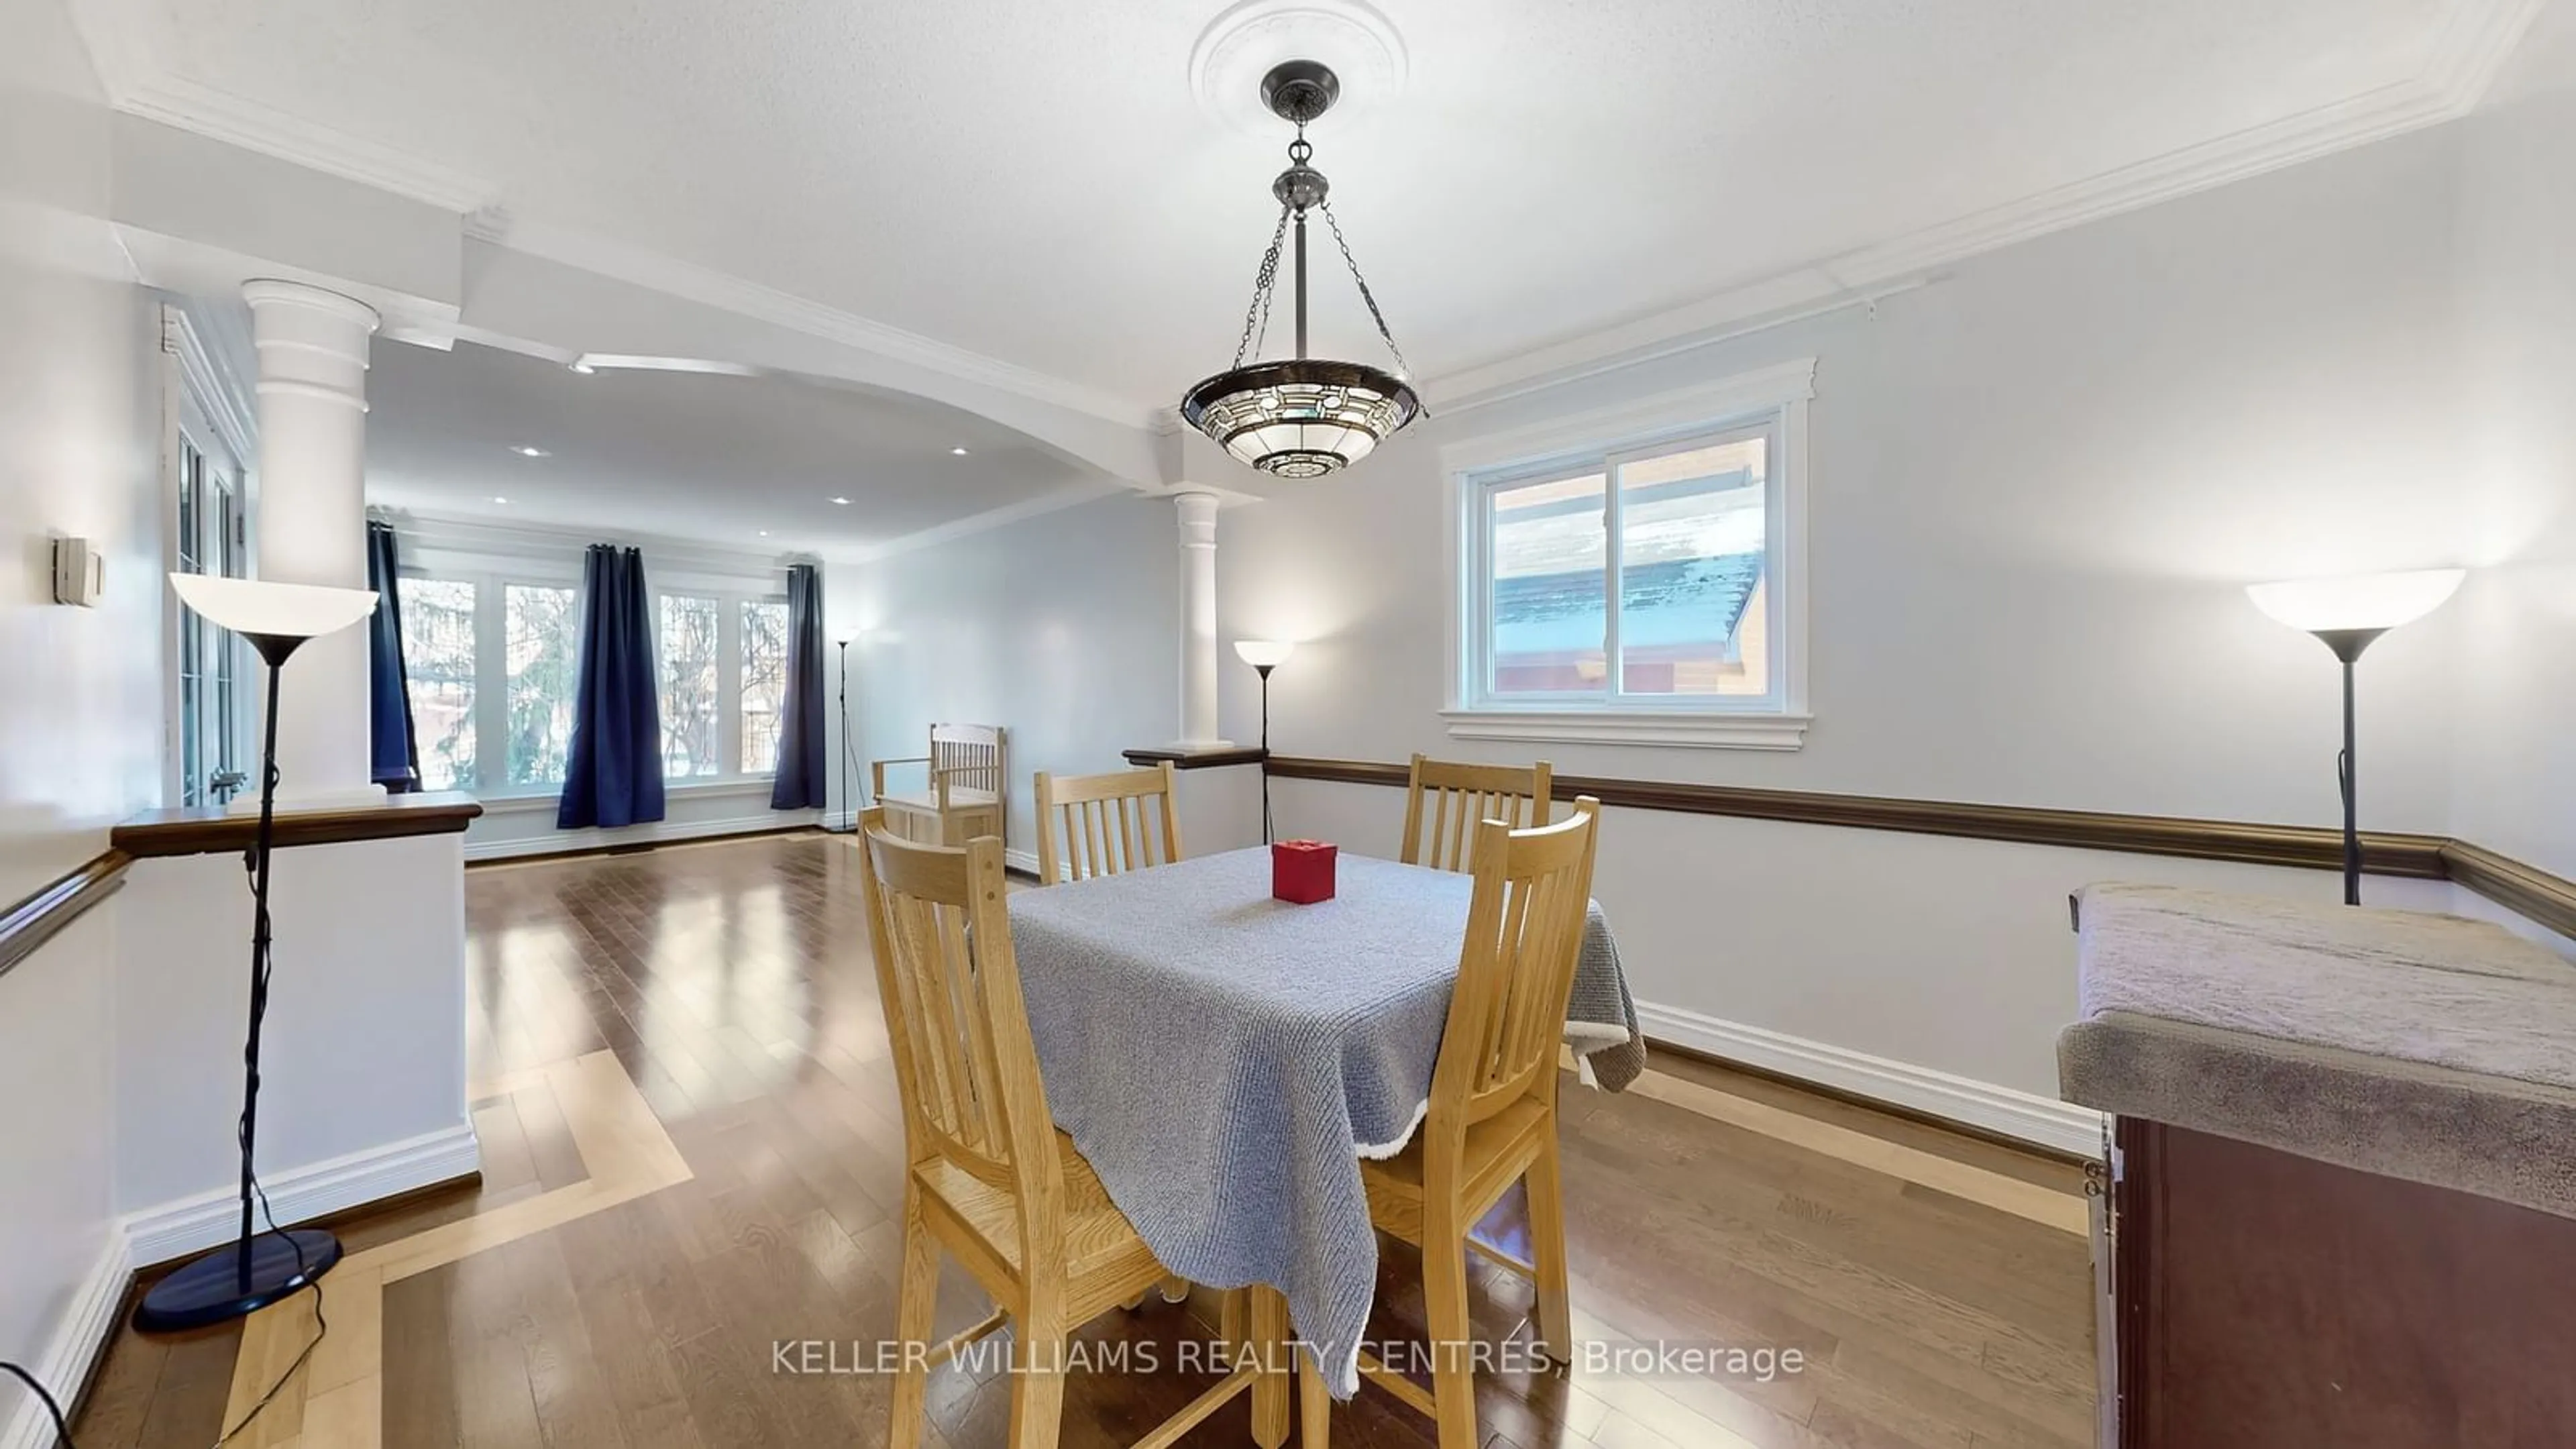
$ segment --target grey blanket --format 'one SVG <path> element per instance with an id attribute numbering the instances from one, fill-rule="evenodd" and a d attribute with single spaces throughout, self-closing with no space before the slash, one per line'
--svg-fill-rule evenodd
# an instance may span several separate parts
<path id="1" fill-rule="evenodd" d="M 2095 885 L 2080 894 L 2082 1018 L 2059 1036 L 2061 1090 L 2066 1099 L 2104 1111 L 2192 1128 L 2361 1170 L 2498 1199 L 2576 1218 L 2576 975 L 2566 961 L 2493 925 L 2443 915 L 2257 898 L 2157 886 Z"/>
<path id="2" fill-rule="evenodd" d="M 1252 848 L 1117 876 L 1014 893 L 1009 904 L 1021 976 L 1051 1108 L 1145 1241 L 1175 1273 L 1215 1287 L 1268 1283 L 1284 1291 L 1300 1337 L 1314 1345 L 1336 1396 L 1356 1390 L 1354 1359 L 1372 1301 L 1378 1255 L 1358 1169 L 1361 1156 L 1392 1156 L 1409 1141 L 1425 1110 L 1472 893 L 1470 877 L 1342 854 L 1335 900 L 1301 907 L 1271 898 L 1269 852 Z M 1606 926 L 1596 906 L 1587 929 L 1567 1037 L 1604 1086 L 1625 1087 L 1644 1060 L 1631 1003 Z"/>

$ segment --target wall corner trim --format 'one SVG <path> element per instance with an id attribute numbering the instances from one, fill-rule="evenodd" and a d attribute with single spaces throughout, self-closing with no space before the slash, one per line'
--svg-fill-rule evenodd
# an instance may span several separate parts
<path id="1" fill-rule="evenodd" d="M 56 1395 L 67 1412 L 78 1413 L 78 1399 L 118 1325 L 133 1267 L 128 1237 L 118 1224 L 110 1223 L 101 1254 L 78 1286 L 66 1312 L 36 1360 L 26 1366 Z M 0 1424 L 0 1449 L 51 1449 L 55 1442 L 53 1426 L 42 1405 L 30 1394 L 18 1392 L 14 1414 Z"/>

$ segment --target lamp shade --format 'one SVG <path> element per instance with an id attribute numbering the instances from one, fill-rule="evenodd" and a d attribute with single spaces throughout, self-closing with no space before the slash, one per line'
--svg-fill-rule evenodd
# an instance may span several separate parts
<path id="1" fill-rule="evenodd" d="M 1238 640 L 1233 647 L 1242 661 L 1258 669 L 1272 668 L 1286 661 L 1294 651 L 1295 645 L 1291 641 Z"/>
<path id="2" fill-rule="evenodd" d="M 270 582 L 175 572 L 169 575 L 172 586 L 187 605 L 212 622 L 241 634 L 295 640 L 327 634 L 360 622 L 373 612 L 378 596 L 375 591 Z"/>
<path id="3" fill-rule="evenodd" d="M 2308 632 L 2389 630 L 2419 618 L 2443 604 L 2456 590 L 2466 575 L 2462 569 L 2434 569 L 2276 582 L 2248 586 L 2248 596 L 2266 614 L 2283 623 Z"/>

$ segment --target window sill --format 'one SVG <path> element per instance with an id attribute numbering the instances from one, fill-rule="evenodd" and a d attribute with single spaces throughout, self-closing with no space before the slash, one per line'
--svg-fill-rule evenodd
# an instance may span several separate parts
<path id="1" fill-rule="evenodd" d="M 1793 751 L 1801 748 L 1812 716 L 1801 714 L 1737 714 L 1651 710 L 1590 710 L 1452 709 L 1440 711 L 1452 738 L 1508 741 Z"/>
<path id="2" fill-rule="evenodd" d="M 715 797 L 756 794 L 765 798 L 773 789 L 774 777 L 760 776 L 664 782 L 666 798 Z M 487 815 L 555 810 L 560 799 L 560 786 L 537 792 L 478 795 Z"/>

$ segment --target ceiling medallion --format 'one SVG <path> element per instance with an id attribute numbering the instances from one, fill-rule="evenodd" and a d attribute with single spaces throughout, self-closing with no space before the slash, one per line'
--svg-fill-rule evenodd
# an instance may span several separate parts
<path id="1" fill-rule="evenodd" d="M 1400 98 L 1409 80 L 1409 54 L 1394 23 L 1365 0 L 1239 0 L 1209 22 L 1196 41 L 1189 58 L 1189 82 L 1200 108 L 1211 120 L 1249 135 L 1272 135 L 1278 120 L 1258 93 L 1261 77 L 1282 59 L 1314 60 L 1332 69 L 1342 84 L 1335 111 L 1337 134 L 1350 132 L 1353 122 Z"/>
<path id="2" fill-rule="evenodd" d="M 1298 129 L 1287 151 L 1291 164 L 1271 186 L 1283 209 L 1259 269 L 1232 367 L 1191 387 L 1181 402 L 1182 417 L 1246 465 L 1280 478 L 1317 478 L 1357 462 L 1422 412 L 1420 401 L 1403 376 L 1404 359 L 1329 207 L 1327 178 L 1308 164 L 1314 150 L 1303 134 L 1307 125 L 1330 108 L 1340 93 L 1338 76 L 1321 62 L 1294 60 L 1275 66 L 1261 82 L 1261 96 L 1270 109 Z M 1366 363 L 1309 358 L 1306 282 L 1307 221 L 1310 212 L 1320 212 L 1399 371 L 1390 372 Z M 1293 230 L 1294 357 L 1259 361 L 1284 244 Z"/>

